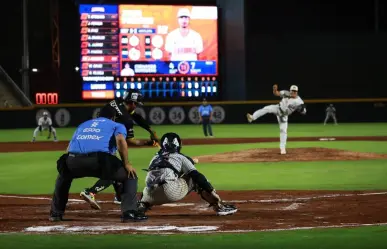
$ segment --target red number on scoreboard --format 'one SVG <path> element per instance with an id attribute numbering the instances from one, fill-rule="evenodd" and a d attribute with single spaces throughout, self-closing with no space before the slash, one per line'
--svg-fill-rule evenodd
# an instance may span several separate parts
<path id="1" fill-rule="evenodd" d="M 47 94 L 48 104 L 50 105 L 54 105 L 58 104 L 58 94 L 56 93 L 49 93 Z"/>
<path id="2" fill-rule="evenodd" d="M 58 104 L 58 94 L 56 93 L 36 93 L 35 100 L 36 98 L 36 104 L 39 105 L 46 105 L 46 104 L 50 105 L 54 105 Z"/>

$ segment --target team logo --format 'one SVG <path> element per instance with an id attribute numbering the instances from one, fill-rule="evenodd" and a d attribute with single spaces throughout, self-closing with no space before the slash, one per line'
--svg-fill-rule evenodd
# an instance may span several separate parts
<path id="1" fill-rule="evenodd" d="M 178 69 L 179 73 L 183 74 L 187 74 L 190 70 L 190 66 L 188 62 L 184 61 L 180 62 L 178 65 Z"/>

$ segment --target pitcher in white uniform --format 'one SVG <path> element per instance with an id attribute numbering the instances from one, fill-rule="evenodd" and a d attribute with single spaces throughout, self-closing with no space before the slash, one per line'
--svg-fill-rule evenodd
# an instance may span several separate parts
<path id="1" fill-rule="evenodd" d="M 194 190 L 200 195 L 202 199 L 208 202 L 213 208 L 217 215 L 223 216 L 232 214 L 237 212 L 237 208 L 233 205 L 225 203 L 222 201 L 211 184 L 209 183 L 204 175 L 197 171 L 194 165 L 195 161 L 189 157 L 180 153 L 182 145 L 180 137 L 174 133 L 165 133 L 161 139 L 161 149 L 151 160 L 146 178 L 146 186 L 143 191 L 141 199 L 139 202 L 139 210 L 146 212 L 153 206 L 175 202 L 181 200 Z"/>
<path id="2" fill-rule="evenodd" d="M 51 133 L 52 133 L 54 137 L 54 141 L 57 142 L 57 137 L 56 130 L 52 125 L 52 121 L 50 117 L 48 117 L 48 113 L 47 112 L 43 112 L 43 117 L 40 117 L 38 121 L 38 125 L 34 131 L 33 136 L 32 142 L 35 142 L 38 132 L 42 132 L 44 130 L 49 130 L 49 134 L 47 138 L 48 139 L 52 138 L 51 137 Z"/>
<path id="3" fill-rule="evenodd" d="M 288 116 L 292 114 L 294 111 L 298 111 L 305 116 L 306 110 L 303 100 L 298 96 L 298 88 L 296 85 L 292 85 L 289 92 L 286 90 L 278 91 L 278 85 L 273 85 L 273 94 L 282 98 L 279 104 L 265 106 L 265 107 L 254 112 L 253 115 L 247 113 L 247 119 L 249 123 L 255 120 L 268 113 L 275 114 L 277 118 L 279 124 L 280 132 L 280 154 L 286 154 L 287 131 L 288 127 Z"/>

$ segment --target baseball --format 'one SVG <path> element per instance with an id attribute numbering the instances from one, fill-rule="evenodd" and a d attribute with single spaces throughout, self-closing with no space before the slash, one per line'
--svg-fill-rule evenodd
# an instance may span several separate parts
<path id="1" fill-rule="evenodd" d="M 193 160 L 195 164 L 199 163 L 199 160 L 197 158 L 193 158 Z"/>

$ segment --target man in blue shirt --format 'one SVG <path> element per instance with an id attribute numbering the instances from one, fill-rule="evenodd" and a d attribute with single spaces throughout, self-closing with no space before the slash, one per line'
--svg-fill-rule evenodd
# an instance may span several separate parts
<path id="1" fill-rule="evenodd" d="M 127 143 L 139 146 L 157 146 L 158 140 L 155 131 L 154 132 L 143 117 L 135 112 L 138 105 L 143 105 L 143 96 L 139 90 L 135 89 L 128 90 L 122 98 L 114 99 L 104 106 L 104 108 L 109 108 L 115 112 L 116 119 L 115 121 L 124 125 L 127 132 L 126 139 Z M 99 179 L 93 186 L 84 190 L 80 193 L 80 197 L 89 203 L 92 209 L 102 209 L 96 200 L 95 195 L 113 184 L 116 194 L 114 200 L 114 204 L 121 204 L 121 198 L 120 194 L 122 186 L 119 182 L 115 182 L 108 179 Z M 134 121 L 141 127 L 150 133 L 150 139 L 144 142 L 134 138 Z"/>
<path id="2" fill-rule="evenodd" d="M 68 199 L 69 190 L 73 179 L 87 177 L 93 177 L 120 182 L 123 186 L 121 194 L 122 201 L 121 206 L 122 215 L 121 218 L 122 222 L 131 221 L 140 221 L 148 219 L 143 212 L 138 212 L 136 195 L 138 181 L 135 170 L 132 166 L 128 159 L 128 150 L 126 140 L 127 132 L 124 125 L 114 122 L 115 116 L 115 111 L 110 108 L 103 107 L 98 118 L 94 119 L 85 122 L 80 125 L 75 132 L 68 146 L 67 153 L 61 156 L 57 163 L 57 169 L 59 173 L 56 182 L 54 194 L 51 204 L 50 217 L 50 221 L 62 221 Z M 121 160 L 114 156 L 118 149 Z"/>
<path id="3" fill-rule="evenodd" d="M 200 122 L 202 122 L 204 135 L 207 137 L 209 133 L 210 137 L 213 137 L 212 129 L 211 125 L 211 121 L 213 112 L 212 106 L 208 104 L 205 98 L 204 97 L 202 104 L 199 108 L 198 110 L 199 114 Z"/>

